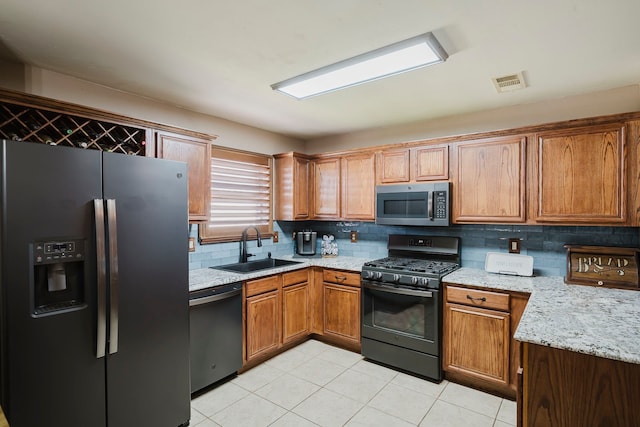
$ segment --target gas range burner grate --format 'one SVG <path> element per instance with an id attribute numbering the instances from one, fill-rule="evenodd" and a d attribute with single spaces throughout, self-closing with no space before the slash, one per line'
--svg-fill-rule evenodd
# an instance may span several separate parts
<path id="1" fill-rule="evenodd" d="M 389 270 L 403 272 L 418 273 L 434 275 L 443 275 L 458 268 L 459 264 L 452 262 L 418 259 L 394 257 L 388 257 L 369 262 L 364 265 L 370 268 Z"/>

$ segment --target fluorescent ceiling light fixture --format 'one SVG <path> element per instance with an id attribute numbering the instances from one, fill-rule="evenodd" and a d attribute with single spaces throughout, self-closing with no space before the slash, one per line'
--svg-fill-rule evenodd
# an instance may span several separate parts
<path id="1" fill-rule="evenodd" d="M 430 32 L 371 51 L 271 85 L 272 89 L 282 92 L 298 99 L 302 99 L 360 84 L 423 67 L 443 62 L 449 57 L 431 32 Z"/>

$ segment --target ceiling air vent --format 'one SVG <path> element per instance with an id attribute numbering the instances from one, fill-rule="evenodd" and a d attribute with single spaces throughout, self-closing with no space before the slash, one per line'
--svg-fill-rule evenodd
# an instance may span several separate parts
<path id="1" fill-rule="evenodd" d="M 526 86 L 523 75 L 522 73 L 514 74 L 495 78 L 491 79 L 496 89 L 499 93 L 503 92 L 507 92 L 511 91 L 525 88 Z"/>

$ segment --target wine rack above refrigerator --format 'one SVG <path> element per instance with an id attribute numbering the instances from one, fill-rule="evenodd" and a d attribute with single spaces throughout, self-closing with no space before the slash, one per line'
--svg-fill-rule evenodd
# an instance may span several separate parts
<path id="1" fill-rule="evenodd" d="M 148 129 L 101 119 L 72 114 L 51 108 L 13 103 L 0 99 L 0 139 L 17 140 L 105 151 L 133 155 L 145 155 L 148 133 Z"/>

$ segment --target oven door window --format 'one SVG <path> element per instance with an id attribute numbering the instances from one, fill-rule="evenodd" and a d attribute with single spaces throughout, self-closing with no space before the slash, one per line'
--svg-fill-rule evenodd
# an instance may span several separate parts
<path id="1" fill-rule="evenodd" d="M 437 342 L 437 303 L 436 292 L 433 297 L 419 297 L 385 292 L 370 289 L 366 289 L 363 310 L 364 325 L 376 330 L 432 342 Z"/>
<path id="2" fill-rule="evenodd" d="M 425 337 L 425 306 L 419 302 L 410 302 L 400 298 L 395 297 L 387 298 L 379 297 L 374 300 L 372 316 L 372 322 L 373 326 L 420 337 Z"/>

